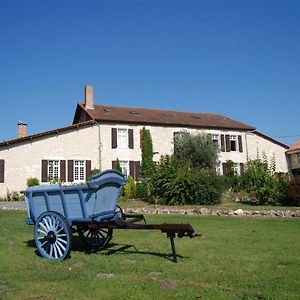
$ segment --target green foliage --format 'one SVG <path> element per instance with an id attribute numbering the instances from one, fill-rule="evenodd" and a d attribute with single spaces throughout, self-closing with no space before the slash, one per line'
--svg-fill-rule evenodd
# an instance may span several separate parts
<path id="1" fill-rule="evenodd" d="M 153 147 L 151 135 L 149 130 L 145 129 L 145 127 L 143 127 L 142 132 L 142 152 L 141 171 L 141 175 L 144 177 L 152 176 L 151 175 L 153 172 L 154 168 L 153 157 Z"/>
<path id="2" fill-rule="evenodd" d="M 174 153 L 175 157 L 182 161 L 189 162 L 189 164 L 195 167 L 199 167 L 206 168 L 215 169 L 217 164 L 218 154 L 218 147 L 213 142 L 211 138 L 208 134 L 200 133 L 196 135 L 193 135 L 183 131 L 180 135 L 175 136 L 174 141 Z"/>
<path id="3" fill-rule="evenodd" d="M 238 191 L 240 187 L 240 177 L 237 173 L 234 167 L 235 165 L 235 163 L 231 160 L 227 160 L 227 172 L 223 177 L 226 187 L 230 189 L 234 192 Z"/>
<path id="4" fill-rule="evenodd" d="M 126 185 L 124 187 L 123 194 L 125 199 L 134 199 L 136 197 L 137 189 L 136 184 L 132 176 L 130 175 L 129 174 L 128 179 Z"/>
<path id="5" fill-rule="evenodd" d="M 153 187 L 150 178 L 141 178 L 136 184 L 137 190 L 136 197 L 143 200 L 150 202 L 154 201 L 153 200 Z"/>
<path id="6" fill-rule="evenodd" d="M 300 206 L 300 177 L 298 176 L 291 181 L 288 186 L 288 196 L 284 204 L 287 205 L 291 205 Z"/>
<path id="7" fill-rule="evenodd" d="M 152 179 L 152 183 L 154 191 L 154 195 L 158 198 L 161 204 L 179 205 L 190 204 L 203 204 L 208 205 L 220 203 L 220 198 L 223 191 L 223 186 L 221 177 L 216 174 L 214 170 L 207 169 L 196 167 L 191 168 L 188 163 L 184 163 L 173 156 L 164 156 L 156 167 L 156 172 Z"/>
<path id="8" fill-rule="evenodd" d="M 270 164 L 269 164 L 267 159 L 264 155 L 263 158 L 258 158 L 247 163 L 245 172 L 241 177 L 240 188 L 248 193 L 250 197 L 249 202 L 253 204 L 266 205 L 280 205 L 286 197 L 286 189 L 288 180 L 285 176 L 277 177 L 275 174 L 275 160 L 272 160 Z"/>
<path id="9" fill-rule="evenodd" d="M 55 177 L 51 179 L 49 178 L 48 180 L 49 184 L 56 184 L 63 185 L 65 182 L 61 180 L 60 179 L 60 178 Z"/>
<path id="10" fill-rule="evenodd" d="M 117 158 L 115 165 L 115 170 L 116 170 L 122 173 L 122 168 L 121 168 L 119 159 Z"/>
<path id="11" fill-rule="evenodd" d="M 16 191 L 10 191 L 7 189 L 6 195 L 5 197 L 1 197 L 0 200 L 1 201 L 24 201 L 24 195 L 23 195 Z"/>
<path id="12" fill-rule="evenodd" d="M 93 168 L 90 173 L 91 175 L 92 176 L 97 174 L 101 172 L 101 170 L 97 168 Z"/>
<path id="13" fill-rule="evenodd" d="M 31 177 L 27 179 L 27 187 L 36 186 L 40 184 L 39 180 L 37 178 L 33 178 Z"/>

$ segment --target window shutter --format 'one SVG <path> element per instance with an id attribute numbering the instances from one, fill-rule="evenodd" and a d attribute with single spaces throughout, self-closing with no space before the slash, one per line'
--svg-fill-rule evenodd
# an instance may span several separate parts
<path id="1" fill-rule="evenodd" d="M 238 135 L 238 142 L 239 148 L 239 152 L 243 152 L 242 142 L 242 138 L 241 135 Z"/>
<path id="2" fill-rule="evenodd" d="M 66 181 L 66 161 L 64 160 L 60 160 L 60 180 L 64 182 Z"/>
<path id="3" fill-rule="evenodd" d="M 74 180 L 74 161 L 72 160 L 68 160 L 68 182 L 73 182 Z"/>
<path id="4" fill-rule="evenodd" d="M 240 163 L 240 174 L 243 175 L 244 173 L 244 163 Z"/>
<path id="5" fill-rule="evenodd" d="M 117 147 L 117 130 L 116 128 L 112 128 L 112 134 L 111 132 L 112 140 L 112 149 L 118 148 Z"/>
<path id="6" fill-rule="evenodd" d="M 224 152 L 225 152 L 225 137 L 222 133 L 221 138 L 221 151 Z"/>
<path id="7" fill-rule="evenodd" d="M 129 173 L 134 179 L 135 177 L 135 162 L 133 161 L 129 161 Z"/>
<path id="8" fill-rule="evenodd" d="M 4 183 L 4 178 L 5 166 L 5 162 L 2 158 L 0 161 L 0 183 Z"/>
<path id="9" fill-rule="evenodd" d="M 91 175 L 91 160 L 86 160 L 86 180 L 89 180 Z"/>
<path id="10" fill-rule="evenodd" d="M 227 163 L 222 163 L 223 173 L 223 175 L 225 175 L 229 172 L 228 171 Z"/>
<path id="11" fill-rule="evenodd" d="M 140 161 L 135 161 L 135 178 L 134 178 L 136 181 L 139 180 L 140 176 Z"/>
<path id="12" fill-rule="evenodd" d="M 133 149 L 134 147 L 133 133 L 133 129 L 129 129 L 128 132 L 128 143 L 129 149 Z"/>
<path id="13" fill-rule="evenodd" d="M 226 152 L 230 152 L 231 151 L 230 140 L 229 135 L 225 135 L 225 140 L 226 148 Z"/>
<path id="14" fill-rule="evenodd" d="M 42 160 L 42 168 L 41 181 L 44 182 L 48 182 L 48 160 Z"/>
<path id="15" fill-rule="evenodd" d="M 143 143 L 142 136 L 143 130 L 140 130 L 140 149 L 143 149 Z"/>
<path id="16" fill-rule="evenodd" d="M 112 169 L 116 169 L 116 161 L 112 161 Z"/>

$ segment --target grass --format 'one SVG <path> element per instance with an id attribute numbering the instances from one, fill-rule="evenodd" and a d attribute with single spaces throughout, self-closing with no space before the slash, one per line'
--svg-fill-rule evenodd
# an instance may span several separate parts
<path id="1" fill-rule="evenodd" d="M 25 212 L 16 211 L 0 211 L 0 299 L 162 299 L 299 299 L 300 260 L 299 255 L 300 241 L 299 237 L 300 227 L 300 219 L 271 218 L 259 218 L 179 216 L 147 216 L 148 222 L 157 223 L 165 222 L 176 223 L 192 223 L 195 229 L 204 235 L 199 238 L 191 239 L 187 238 L 175 240 L 178 254 L 178 264 L 171 262 L 170 246 L 165 234 L 155 231 L 115 230 L 110 248 L 94 253 L 87 252 L 75 235 L 71 258 L 61 262 L 51 262 L 41 258 L 35 252 L 33 237 L 33 227 L 24 224 Z"/>

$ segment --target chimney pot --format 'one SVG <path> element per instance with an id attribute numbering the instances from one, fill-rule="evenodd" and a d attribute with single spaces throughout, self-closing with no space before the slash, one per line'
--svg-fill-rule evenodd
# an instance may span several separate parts
<path id="1" fill-rule="evenodd" d="M 94 102 L 93 97 L 94 99 L 94 94 L 93 87 L 89 85 L 86 85 L 85 88 L 85 109 L 94 109 Z"/>
<path id="2" fill-rule="evenodd" d="M 27 135 L 27 124 L 22 122 L 23 121 L 20 121 L 17 123 L 18 127 L 18 138 L 26 137 Z"/>

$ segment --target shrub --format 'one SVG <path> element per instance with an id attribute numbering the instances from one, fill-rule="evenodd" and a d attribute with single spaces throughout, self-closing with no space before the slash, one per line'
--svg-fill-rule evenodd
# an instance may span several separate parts
<path id="1" fill-rule="evenodd" d="M 114 169 L 120 172 L 121 174 L 122 172 L 122 170 L 119 159 L 117 158 Z"/>
<path id="2" fill-rule="evenodd" d="M 244 173 L 241 177 L 240 188 L 245 191 L 249 194 L 248 203 L 252 204 L 267 205 L 281 205 L 286 197 L 286 189 L 288 180 L 285 176 L 279 177 L 275 177 L 275 164 L 273 160 L 270 165 L 264 156 L 261 160 L 260 158 L 248 162 Z"/>
<path id="3" fill-rule="evenodd" d="M 40 184 L 39 180 L 36 178 L 31 178 L 33 177 L 27 179 L 27 187 L 36 186 Z"/>
<path id="4" fill-rule="evenodd" d="M 125 186 L 124 187 L 124 198 L 127 199 L 132 199 L 136 197 L 136 193 L 137 187 L 136 189 L 136 184 L 132 176 L 130 175 L 129 174 L 128 180 Z"/>
<path id="5" fill-rule="evenodd" d="M 136 183 L 136 197 L 143 200 L 150 202 L 152 202 L 153 198 L 153 189 L 152 185 L 151 180 L 150 178 L 141 178 L 141 180 Z"/>
<path id="6" fill-rule="evenodd" d="M 217 173 L 213 170 L 196 167 L 191 168 L 187 163 L 185 164 L 173 156 L 164 156 L 158 165 L 157 165 L 155 174 L 152 179 L 152 183 L 154 191 L 154 195 L 158 198 L 161 204 L 181 205 L 188 204 L 202 204 L 208 205 L 220 203 L 220 198 L 223 191 L 223 185 L 222 178 L 216 174 Z"/>
<path id="7" fill-rule="evenodd" d="M 300 206 L 300 177 L 298 176 L 290 182 L 287 189 L 288 191 L 288 196 L 284 204 L 287 205 L 289 205 Z"/>
<path id="8" fill-rule="evenodd" d="M 16 191 L 14 191 L 10 192 L 7 188 L 6 196 L 5 197 L 1 197 L 0 200 L 1 201 L 24 201 L 24 195 L 21 194 Z"/>

